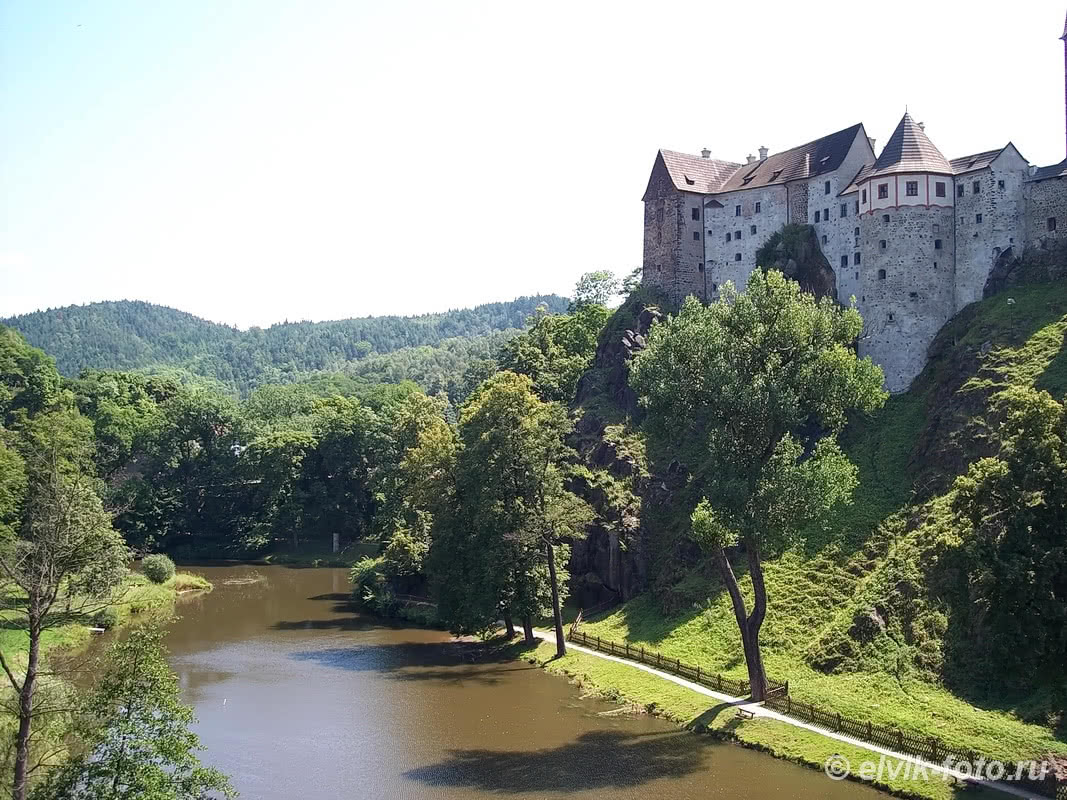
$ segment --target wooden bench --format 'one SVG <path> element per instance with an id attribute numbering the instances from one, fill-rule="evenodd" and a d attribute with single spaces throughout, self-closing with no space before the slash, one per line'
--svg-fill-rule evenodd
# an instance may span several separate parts
<path id="1" fill-rule="evenodd" d="M 741 708 L 738 708 L 736 716 L 739 719 L 754 719 L 755 715 L 753 711 Z"/>

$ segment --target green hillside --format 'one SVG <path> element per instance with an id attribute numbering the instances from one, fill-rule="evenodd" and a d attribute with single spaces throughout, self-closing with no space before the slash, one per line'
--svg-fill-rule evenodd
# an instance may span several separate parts
<path id="1" fill-rule="evenodd" d="M 413 379 L 423 383 L 463 372 L 470 361 L 486 356 L 502 332 L 520 329 L 541 304 L 553 312 L 565 311 L 569 301 L 557 295 L 541 295 L 440 313 L 409 317 L 381 316 L 322 322 L 286 322 L 245 331 L 208 321 L 174 309 L 138 301 L 103 302 L 34 312 L 0 321 L 22 333 L 31 344 L 53 355 L 62 374 L 73 377 L 84 369 L 178 369 L 195 376 L 216 380 L 242 394 L 263 383 L 293 382 L 320 371 L 345 372 L 363 379 Z M 384 363 L 381 359 L 355 367 L 370 356 L 382 356 L 404 350 L 406 355 Z M 419 348 L 443 348 L 447 351 L 435 354 Z"/>
<path id="2" fill-rule="evenodd" d="M 1044 389 L 1060 400 L 1067 391 L 1067 282 L 1017 286 L 964 310 L 942 330 L 931 348 L 931 362 L 908 392 L 893 397 L 882 411 L 850 423 L 843 441 L 862 478 L 852 506 L 842 510 L 828 527 L 809 531 L 805 544 L 766 563 L 769 611 L 761 636 L 769 674 L 790 681 L 792 697 L 855 717 L 912 730 L 999 758 L 1026 758 L 1067 751 L 1067 691 L 1063 667 L 1039 670 L 1020 652 L 1017 667 L 992 653 L 996 608 L 983 607 L 974 560 L 974 537 L 960 515 L 955 480 L 980 458 L 1001 453 L 1004 398 L 1021 387 Z M 587 479 L 601 511 L 621 508 L 641 521 L 631 525 L 626 558 L 646 561 L 649 591 L 582 627 L 586 633 L 654 648 L 667 655 L 742 679 L 747 675 L 731 603 L 714 567 L 687 538 L 689 514 L 700 494 L 686 465 L 699 454 L 662 451 L 641 424 L 641 412 L 622 388 L 611 359 L 599 358 L 578 399 L 580 448 L 590 471 Z M 609 325 L 600 356 L 621 330 L 642 328 L 639 315 L 653 300 L 632 297 Z M 1024 650 L 1049 644 L 1046 630 L 1063 637 L 1064 624 L 1036 613 Z M 1065 542 L 1050 556 L 1062 579 Z"/>

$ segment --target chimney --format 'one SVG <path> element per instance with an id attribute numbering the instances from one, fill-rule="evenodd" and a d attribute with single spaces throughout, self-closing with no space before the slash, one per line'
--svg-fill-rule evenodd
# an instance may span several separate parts
<path id="1" fill-rule="evenodd" d="M 705 148 L 701 150 L 701 157 L 704 159 L 709 159 L 711 155 L 710 149 Z"/>
<path id="2" fill-rule="evenodd" d="M 872 152 L 876 150 L 876 139 L 873 137 L 869 137 L 868 135 L 869 144 L 872 150 Z"/>
<path id="3" fill-rule="evenodd" d="M 768 154 L 768 148 L 764 146 L 760 146 L 758 149 L 759 153 L 759 161 L 766 161 Z"/>
<path id="4" fill-rule="evenodd" d="M 746 164 L 750 164 L 754 162 L 756 160 L 755 157 L 751 154 L 750 154 L 746 156 Z"/>
<path id="5" fill-rule="evenodd" d="M 1030 165 L 1028 171 L 1030 177 L 1034 176 L 1037 172 L 1038 168 L 1037 165 Z"/>
<path id="6" fill-rule="evenodd" d="M 811 172 L 810 165 L 810 153 L 805 153 L 804 158 L 804 173 L 805 177 L 810 176 Z"/>
<path id="7" fill-rule="evenodd" d="M 925 124 L 924 122 L 920 122 L 919 121 L 918 126 L 920 130 L 925 131 Z"/>

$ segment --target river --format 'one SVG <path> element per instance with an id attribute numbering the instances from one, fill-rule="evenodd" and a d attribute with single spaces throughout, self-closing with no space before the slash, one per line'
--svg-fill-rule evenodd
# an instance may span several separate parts
<path id="1" fill-rule="evenodd" d="M 347 603 L 349 587 L 345 570 L 252 566 L 192 567 L 216 584 L 213 593 L 182 598 L 167 640 L 185 699 L 195 707 L 205 762 L 227 771 L 245 800 L 475 799 L 504 795 L 517 798 L 669 798 L 673 800 L 792 798 L 798 800 L 877 799 L 885 796 L 855 784 L 835 783 L 821 774 L 746 749 L 684 732 L 667 722 L 647 715 L 611 714 L 618 706 L 582 696 L 579 688 L 523 662 L 485 658 L 485 647 L 451 640 L 442 632 L 404 627 L 353 611 Z"/>

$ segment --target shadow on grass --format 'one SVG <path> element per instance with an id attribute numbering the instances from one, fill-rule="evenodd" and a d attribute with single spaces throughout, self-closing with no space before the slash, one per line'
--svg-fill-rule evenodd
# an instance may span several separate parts
<path id="1" fill-rule="evenodd" d="M 405 772 L 404 778 L 434 787 L 462 787 L 487 792 L 506 794 L 534 793 L 538 795 L 631 787 L 664 778 L 680 778 L 704 768 L 702 756 L 710 750 L 699 739 L 685 732 L 630 734 L 620 731 L 590 731 L 561 746 L 527 752 L 479 749 L 453 750 L 445 760 Z"/>

